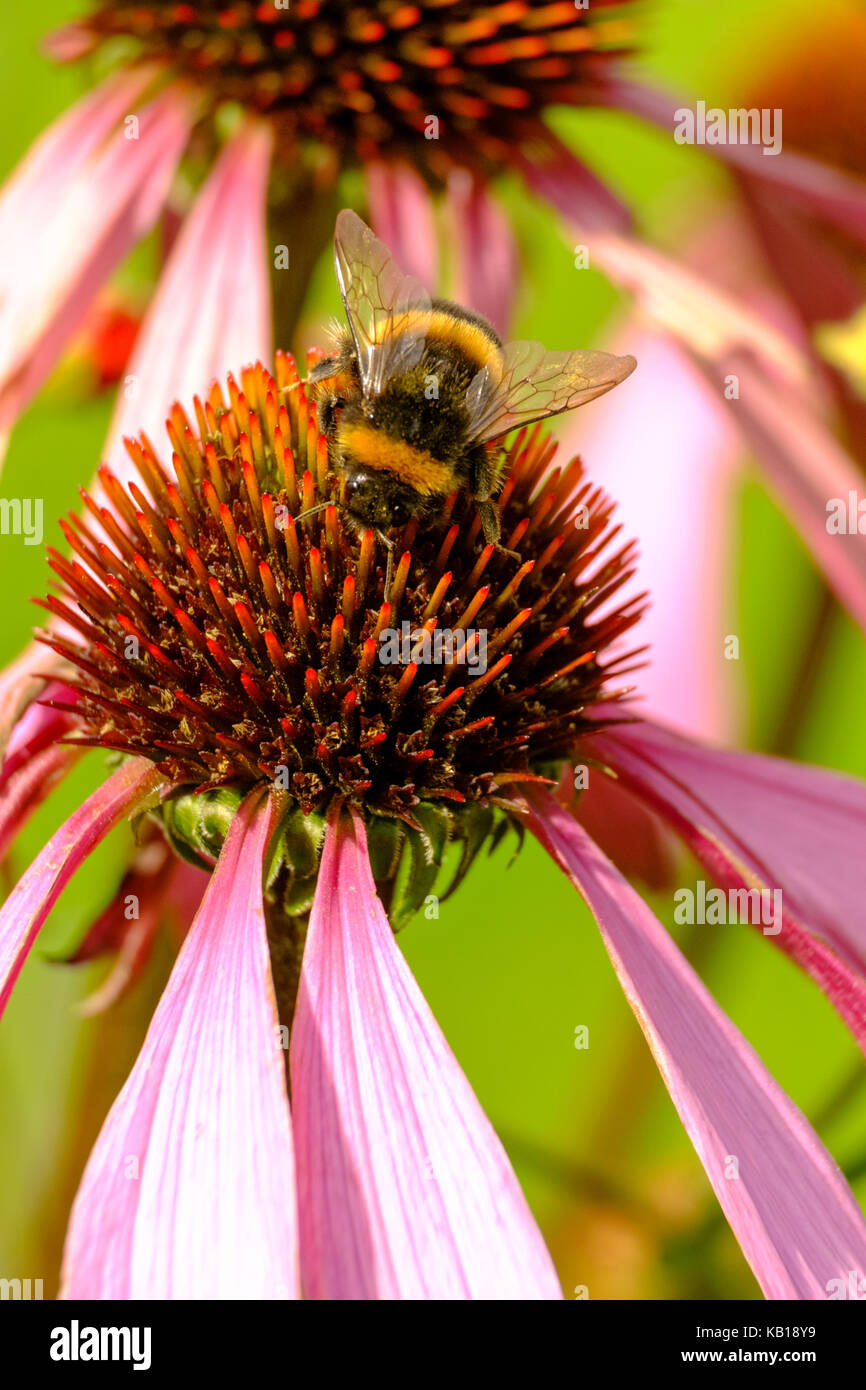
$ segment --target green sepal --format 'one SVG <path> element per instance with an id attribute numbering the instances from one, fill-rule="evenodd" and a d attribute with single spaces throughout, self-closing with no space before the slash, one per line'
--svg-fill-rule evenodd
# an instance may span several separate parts
<path id="1" fill-rule="evenodd" d="M 452 814 L 448 809 L 428 803 L 421 803 L 412 808 L 412 815 L 421 827 L 421 831 L 407 829 L 406 836 L 410 859 L 408 876 L 399 900 L 392 905 L 391 921 L 394 932 L 400 930 L 423 904 L 431 892 L 442 865 L 443 856 L 449 840 Z"/>
<path id="2" fill-rule="evenodd" d="M 266 891 L 272 890 L 281 874 L 287 873 L 293 881 L 312 878 L 315 883 L 325 833 L 326 817 L 318 813 L 304 814 L 296 803 L 290 802 L 273 836 L 265 866 L 264 883 Z"/>
<path id="3" fill-rule="evenodd" d="M 197 866 L 210 870 L 220 853 L 229 829 L 243 798 L 243 791 L 233 787 L 224 787 L 211 791 L 183 794 L 166 800 L 159 810 L 170 843 L 181 857 Z"/>
<path id="4" fill-rule="evenodd" d="M 463 841 L 463 848 L 459 863 L 452 879 L 444 893 L 439 896 L 441 902 L 453 894 L 464 878 L 476 855 L 494 829 L 495 815 L 493 808 L 477 803 L 469 803 L 455 815 L 451 837 Z"/>
<path id="5" fill-rule="evenodd" d="M 378 883 L 389 881 L 396 876 L 405 844 L 406 830 L 403 824 L 395 818 L 372 815 L 366 824 L 367 842 L 373 878 Z"/>

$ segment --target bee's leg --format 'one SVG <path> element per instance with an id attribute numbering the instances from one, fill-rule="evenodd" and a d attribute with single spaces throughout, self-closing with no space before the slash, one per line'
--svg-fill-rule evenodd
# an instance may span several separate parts
<path id="1" fill-rule="evenodd" d="M 499 514 L 491 498 L 491 493 L 496 492 L 502 467 L 502 461 L 500 456 L 482 447 L 477 452 L 471 466 L 471 481 L 474 499 L 480 516 L 485 543 L 494 545 L 499 551 L 517 559 L 521 558 L 517 553 L 500 545 L 501 529 Z"/>
<path id="2" fill-rule="evenodd" d="M 309 369 L 306 379 L 308 383 L 316 383 L 333 378 L 339 369 L 339 362 L 335 360 L 334 356 L 329 356 L 320 360 Z"/>
<path id="3" fill-rule="evenodd" d="M 342 403 L 336 396 L 330 395 L 320 401 L 318 407 L 318 418 L 320 429 L 331 443 L 336 430 L 337 413 Z"/>
<path id="4" fill-rule="evenodd" d="M 476 499 L 476 503 L 481 520 L 485 543 L 494 545 L 498 551 L 518 560 L 523 559 L 518 553 L 505 547 L 500 544 L 501 528 L 498 512 L 492 502 L 488 499 Z"/>
<path id="5" fill-rule="evenodd" d="M 498 546 L 501 534 L 501 528 L 498 513 L 492 501 L 488 498 L 476 498 L 476 503 L 481 522 L 485 543 Z"/>
<path id="6" fill-rule="evenodd" d="M 389 539 L 383 532 L 377 530 L 377 534 L 385 547 L 387 555 L 386 566 L 386 575 L 384 589 L 384 601 L 389 603 L 392 582 L 393 578 L 393 560 L 394 542 Z"/>

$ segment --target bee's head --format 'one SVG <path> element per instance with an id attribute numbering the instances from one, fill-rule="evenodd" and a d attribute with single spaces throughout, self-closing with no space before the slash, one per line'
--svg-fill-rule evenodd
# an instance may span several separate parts
<path id="1" fill-rule="evenodd" d="M 367 526 L 382 530 L 404 525 L 414 513 L 409 491 L 385 470 L 376 470 L 349 466 L 346 471 L 344 485 L 344 504 L 350 516 Z"/>

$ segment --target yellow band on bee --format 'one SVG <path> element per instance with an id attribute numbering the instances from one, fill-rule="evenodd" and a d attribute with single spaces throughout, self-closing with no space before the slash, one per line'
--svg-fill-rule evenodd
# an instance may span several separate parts
<path id="1" fill-rule="evenodd" d="M 339 443 L 342 451 L 367 468 L 389 472 L 422 495 L 443 495 L 453 490 L 456 484 L 451 466 L 436 459 L 426 450 L 418 448 L 375 427 L 360 424 L 342 426 L 339 432 Z"/>
<path id="2" fill-rule="evenodd" d="M 400 335 L 420 327 L 426 340 L 440 342 L 457 350 L 476 367 L 492 366 L 501 361 L 501 349 L 492 337 L 476 323 L 443 310 L 420 310 L 411 308 L 381 323 L 377 339 L 381 343 L 393 334 Z"/>

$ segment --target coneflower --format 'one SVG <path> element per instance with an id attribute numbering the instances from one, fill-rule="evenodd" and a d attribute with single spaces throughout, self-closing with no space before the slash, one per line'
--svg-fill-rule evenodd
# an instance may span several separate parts
<path id="1" fill-rule="evenodd" d="M 725 887 L 783 889 L 786 919 L 776 940 L 820 982 L 860 1041 L 866 1037 L 866 987 L 854 850 L 866 824 L 866 792 L 857 782 L 759 757 L 714 753 L 638 718 L 621 680 L 634 658 L 623 640 L 642 607 L 618 593 L 632 574 L 632 547 L 617 540 L 609 503 L 537 428 L 508 445 L 508 478 L 497 502 L 508 554 L 483 545 L 474 508 L 457 495 L 435 523 L 393 534 L 401 556 L 386 600 L 384 550 L 372 533 L 345 527 L 324 438 L 291 358 L 278 355 L 272 374 L 260 364 L 169 415 L 166 457 L 144 436 L 128 445 L 139 479 L 124 487 L 103 468 L 103 504 L 85 495 L 86 514 L 66 527 L 72 558 L 51 557 L 61 589 L 45 602 L 62 627 L 45 634 L 69 673 L 67 693 L 49 697 L 62 757 L 82 744 L 110 749 L 120 765 L 40 853 L 0 913 L 0 996 L 4 1002 L 45 915 L 74 870 L 111 827 L 128 816 L 210 877 L 135 1067 L 107 1119 L 84 1176 L 67 1235 L 63 1288 L 68 1297 L 558 1298 L 559 1281 L 506 1158 L 409 972 L 393 933 L 429 894 L 455 886 L 439 879 L 446 847 L 458 843 L 457 881 L 480 847 L 510 829 L 532 831 L 575 882 L 595 913 L 616 970 L 730 1224 L 768 1297 L 816 1298 L 866 1260 L 866 1228 L 852 1195 L 820 1141 L 715 1004 L 652 913 L 580 827 L 572 805 L 575 763 L 602 780 L 615 770 L 626 790 L 666 817 Z M 468 638 L 427 662 L 425 640 L 445 631 Z M 410 650 L 385 661 L 386 644 L 406 623 Z M 47 751 L 39 739 L 18 746 L 20 764 Z M 738 1155 L 739 1181 L 726 1180 L 730 1154 Z"/>
<path id="2" fill-rule="evenodd" d="M 515 812 L 522 782 L 545 782 L 533 768 L 563 758 L 580 734 L 600 727 L 592 712 L 633 658 L 606 653 L 640 617 L 640 599 L 607 607 L 632 572 L 632 546 L 615 547 L 611 502 L 584 480 L 579 459 L 563 470 L 551 468 L 555 445 L 538 427 L 518 434 L 506 451 L 507 480 L 497 504 L 507 550 L 481 543 L 479 517 L 467 493 L 448 497 L 438 527 L 412 519 L 396 540 L 397 561 L 387 600 L 382 547 L 371 529 L 356 543 L 345 522 L 323 435 L 292 358 L 278 353 L 273 377 L 259 364 L 195 402 L 195 430 L 179 404 L 171 413 L 172 468 L 167 473 L 146 437 L 127 444 L 140 480 L 125 490 L 105 465 L 98 474 L 108 507 L 81 490 L 86 514 L 61 523 L 72 557 L 49 551 L 61 588 L 43 604 L 70 636 L 49 630 L 41 638 L 64 662 L 75 699 L 49 698 L 48 708 L 75 721 L 62 747 L 99 746 L 152 761 L 172 793 L 162 805 L 161 820 L 171 842 L 191 860 L 212 868 L 225 830 L 246 790 L 265 781 L 287 811 L 286 844 L 273 868 L 272 910 L 293 918 L 309 911 L 325 817 L 336 799 L 366 812 L 378 883 L 397 924 L 414 912 L 432 887 L 446 844 L 459 840 L 466 846 L 459 877 L 488 836 L 506 828 L 496 810 Z M 414 866 L 400 902 L 391 899 L 402 858 Z M 303 847 L 292 863 L 292 837 Z"/>

